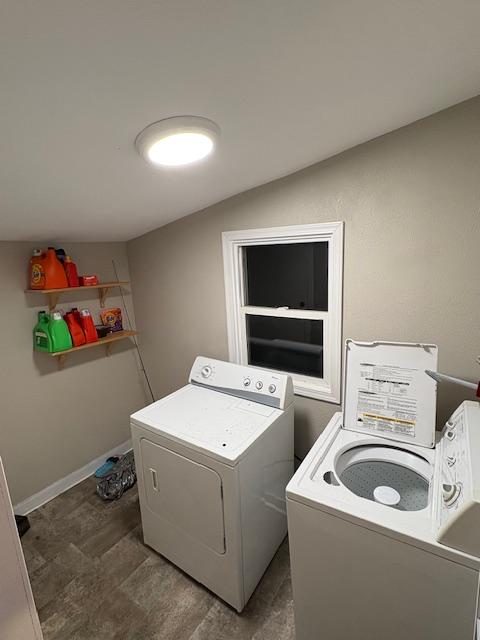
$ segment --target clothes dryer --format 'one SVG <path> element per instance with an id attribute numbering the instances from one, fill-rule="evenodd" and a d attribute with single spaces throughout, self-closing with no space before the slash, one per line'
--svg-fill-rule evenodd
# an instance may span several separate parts
<path id="1" fill-rule="evenodd" d="M 187 386 L 131 415 L 131 427 L 138 479 L 142 523 L 145 543 L 166 557 L 238 610 L 242 610 L 287 532 L 285 501 L 285 486 L 293 474 L 293 388 L 290 376 L 198 356 L 193 366 Z"/>

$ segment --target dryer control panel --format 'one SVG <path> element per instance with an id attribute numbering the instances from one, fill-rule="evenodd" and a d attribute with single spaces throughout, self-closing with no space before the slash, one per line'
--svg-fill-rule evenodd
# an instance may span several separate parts
<path id="1" fill-rule="evenodd" d="M 190 373 L 189 382 L 196 385 L 200 385 L 217 391 L 284 410 L 293 402 L 294 397 L 292 380 L 289 375 L 266 370 L 254 367 L 235 364 L 201 356 L 197 356 Z"/>
<path id="2" fill-rule="evenodd" d="M 478 402 L 464 401 L 446 423 L 437 450 L 437 466 L 435 491 L 436 523 L 436 538 L 438 542 L 476 556 L 480 556 L 480 406 Z"/>

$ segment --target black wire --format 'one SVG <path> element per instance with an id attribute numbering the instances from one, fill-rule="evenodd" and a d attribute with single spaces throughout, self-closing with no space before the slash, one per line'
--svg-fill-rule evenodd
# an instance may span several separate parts
<path id="1" fill-rule="evenodd" d="M 146 369 L 139 348 L 137 341 L 135 336 L 132 336 L 138 355 L 141 365 L 142 370 L 152 398 L 152 402 L 155 402 L 155 398 L 153 392 Z M 132 330 L 132 326 L 126 305 L 121 285 L 119 287 L 123 305 L 129 328 Z M 119 284 L 119 278 L 114 259 L 112 263 L 115 274 L 116 279 Z"/>

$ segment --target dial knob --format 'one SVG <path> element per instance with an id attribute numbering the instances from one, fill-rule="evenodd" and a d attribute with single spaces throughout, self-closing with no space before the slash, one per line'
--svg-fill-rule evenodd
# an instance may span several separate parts
<path id="1" fill-rule="evenodd" d="M 201 370 L 201 374 L 204 379 L 209 378 L 212 373 L 212 369 L 209 365 L 205 365 Z"/>
<path id="2" fill-rule="evenodd" d="M 276 386 L 274 384 L 270 384 L 268 388 L 268 389 L 270 393 L 275 393 L 276 389 Z"/>
<path id="3" fill-rule="evenodd" d="M 247 387 L 251 384 L 251 379 L 247 377 L 243 380 L 243 384 L 246 388 Z"/>
<path id="4" fill-rule="evenodd" d="M 442 484 L 442 490 L 443 500 L 446 506 L 450 506 L 454 504 L 458 498 L 460 494 L 461 489 L 460 485 L 456 484 Z"/>
<path id="5" fill-rule="evenodd" d="M 257 381 L 255 386 L 257 390 L 261 390 L 263 387 L 263 382 L 261 381 Z"/>

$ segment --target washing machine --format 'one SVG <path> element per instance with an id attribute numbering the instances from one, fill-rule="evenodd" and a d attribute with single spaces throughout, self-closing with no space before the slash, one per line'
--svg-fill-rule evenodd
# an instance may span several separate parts
<path id="1" fill-rule="evenodd" d="M 287 506 L 297 640 L 471 640 L 475 637 L 480 565 L 480 410 L 478 402 L 464 402 L 454 413 L 440 434 L 435 432 L 435 382 L 424 373 L 426 369 L 436 370 L 437 350 L 434 345 L 347 342 L 344 381 L 344 413 L 336 413 L 287 486 Z"/>
<path id="2" fill-rule="evenodd" d="M 144 542 L 241 612 L 287 532 L 285 488 L 293 473 L 294 458 L 293 441 L 293 386 L 290 376 L 256 368 L 243 366 L 198 356 L 192 367 L 188 385 L 131 415 L 131 428 L 137 472 Z"/>

